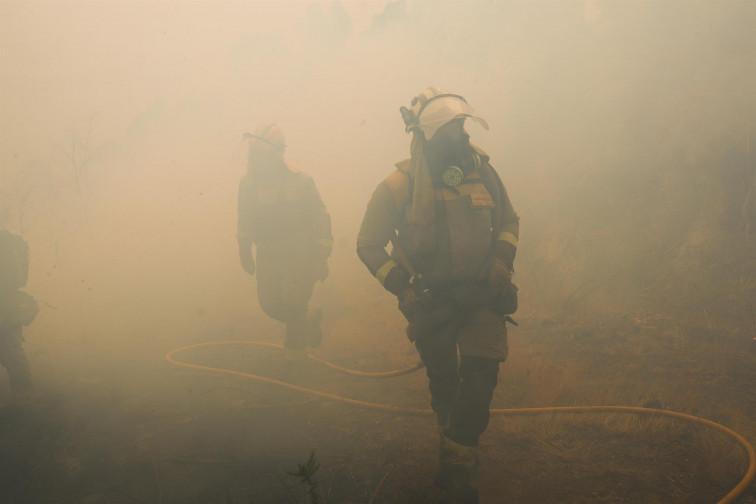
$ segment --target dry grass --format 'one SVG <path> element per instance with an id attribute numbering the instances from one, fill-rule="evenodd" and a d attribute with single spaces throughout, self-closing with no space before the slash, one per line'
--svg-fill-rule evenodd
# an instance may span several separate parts
<path id="1" fill-rule="evenodd" d="M 753 442 L 756 438 L 756 406 L 751 398 L 756 377 L 756 353 L 750 351 L 743 332 L 726 333 L 726 326 L 713 322 L 700 326 L 700 319 L 683 319 L 651 314 L 643 317 L 569 318 L 554 320 L 525 320 L 510 336 L 511 359 L 504 366 L 495 405 L 522 407 L 568 405 L 625 405 L 669 409 L 706 418 L 734 429 Z M 557 488 L 551 493 L 542 489 L 543 502 L 585 502 L 573 486 L 593 485 L 601 489 L 602 481 L 627 478 L 646 493 L 633 497 L 647 502 L 714 502 L 738 483 L 748 464 L 742 448 L 729 436 L 714 429 L 663 416 L 593 413 L 589 414 L 552 414 L 494 419 L 495 443 L 505 445 L 511 440 L 530 448 L 531 456 L 516 459 L 535 475 L 545 467 L 554 473 L 564 462 L 574 469 L 573 482 L 554 476 L 551 481 L 544 477 L 543 485 Z M 590 502 L 631 502 L 608 491 L 603 497 L 591 498 Z M 754 502 L 754 495 L 744 497 L 744 502 Z M 575 497 L 557 497 L 573 493 Z"/>
<path id="2" fill-rule="evenodd" d="M 53 449 L 53 457 L 24 492 L 42 502 L 57 502 L 50 495 L 70 495 L 91 481 L 116 476 L 131 482 L 127 491 L 146 500 L 155 498 L 154 476 L 145 454 L 154 454 L 165 495 L 174 494 L 173 502 L 226 503 L 227 488 L 236 502 L 246 502 L 246 495 L 260 496 L 258 502 L 280 502 L 290 498 L 275 474 L 290 469 L 314 448 L 322 465 L 321 482 L 327 502 L 438 503 L 441 495 L 431 486 L 438 440 L 432 418 L 396 416 L 320 400 L 312 401 L 298 393 L 209 375 L 179 372 L 158 363 L 145 374 L 133 374 L 133 364 L 114 356 L 98 360 L 95 348 L 82 347 L 72 365 L 94 377 L 107 375 L 104 368 L 88 367 L 92 362 L 132 373 L 123 386 L 123 401 L 112 395 L 109 381 L 66 383 L 71 399 L 64 415 L 47 414 L 51 425 L 87 425 L 87 429 L 65 432 L 59 437 L 77 449 L 60 458 L 53 433 L 29 455 L 29 465 L 36 468 Z M 522 316 L 510 335 L 510 357 L 502 369 L 493 407 L 519 407 L 568 405 L 624 405 L 668 408 L 720 422 L 756 441 L 756 405 L 747 400 L 756 380 L 756 355 L 744 341 L 745 331 L 731 333 L 714 317 L 707 326 L 702 313 L 687 319 L 652 314 L 544 319 Z M 735 442 L 715 431 L 666 417 L 594 413 L 494 416 L 482 440 L 480 469 L 476 478 L 484 504 L 506 500 L 519 503 L 712 504 L 729 491 L 743 474 L 745 457 Z M 319 353 L 331 361 L 366 370 L 386 370 L 416 362 L 416 353 L 402 333 L 402 324 L 390 299 L 368 314 L 358 308 L 375 294 L 368 286 L 347 305 L 329 312 L 324 322 L 327 336 Z M 428 408 L 427 380 L 422 372 L 388 381 L 347 378 L 316 366 L 304 370 L 307 386 L 364 400 Z M 281 378 L 283 357 L 268 351 L 209 352 L 192 356 L 197 361 Z M 17 446 L 17 438 L 34 439 L 33 422 L 28 432 L 13 426 L 14 438 L 0 435 L 0 448 Z M 72 459 L 82 467 L 69 489 L 58 476 Z M 281 327 L 262 321 L 263 334 L 252 338 L 281 342 Z M 231 339 L 242 337 L 243 325 L 231 328 Z M 753 492 L 737 504 L 756 504 Z M 100 453 L 112 462 L 106 467 L 96 461 Z"/>

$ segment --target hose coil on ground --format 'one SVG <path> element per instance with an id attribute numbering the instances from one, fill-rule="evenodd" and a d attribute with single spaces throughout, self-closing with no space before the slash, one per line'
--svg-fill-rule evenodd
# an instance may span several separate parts
<path id="1" fill-rule="evenodd" d="M 720 424 L 706 419 L 683 413 L 668 410 L 627 406 L 569 406 L 563 407 L 518 408 L 510 409 L 492 409 L 491 414 L 520 415 L 551 413 L 627 413 L 642 415 L 659 415 L 680 419 L 713 428 L 725 433 L 739 443 L 746 451 L 749 461 L 749 465 L 745 475 L 737 485 L 720 500 L 716 504 L 731 504 L 749 486 L 756 476 L 756 452 L 751 444 L 738 433 Z M 433 411 L 428 409 L 407 408 L 353 399 L 296 385 L 275 379 L 244 372 L 183 362 L 173 358 L 176 354 L 202 347 L 230 345 L 240 345 L 259 346 L 282 349 L 283 346 L 271 343 L 255 341 L 227 340 L 229 341 L 216 341 L 190 345 L 171 350 L 165 356 L 166 361 L 174 365 L 202 371 L 232 375 L 277 385 L 319 397 L 363 407 L 390 412 L 417 415 L 433 415 Z M 309 358 L 334 370 L 352 375 L 377 378 L 381 378 L 405 375 L 423 368 L 422 362 L 407 368 L 381 373 L 367 373 L 341 367 L 309 354 Z"/>

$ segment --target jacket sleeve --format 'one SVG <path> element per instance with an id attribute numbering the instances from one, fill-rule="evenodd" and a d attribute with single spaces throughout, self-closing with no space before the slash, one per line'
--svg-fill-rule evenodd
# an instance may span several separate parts
<path id="1" fill-rule="evenodd" d="M 494 189 L 497 193 L 495 196 L 498 208 L 498 214 L 494 222 L 493 229 L 494 250 L 496 255 L 503 259 L 511 268 L 515 257 L 519 238 L 519 217 L 514 209 L 507 192 L 500 178 L 495 170 L 491 166 L 487 164 L 488 177 L 492 178 Z"/>
<path id="2" fill-rule="evenodd" d="M 238 190 L 237 209 L 238 214 L 237 227 L 237 238 L 240 249 L 249 249 L 255 242 L 254 217 L 255 208 L 254 201 L 254 193 L 251 179 L 245 175 L 240 181 Z"/>
<path id="3" fill-rule="evenodd" d="M 504 241 L 509 243 L 516 248 L 518 244 L 519 236 L 519 217 L 514 209 L 506 190 L 502 184 L 501 189 L 503 195 L 501 208 L 502 216 L 501 224 L 497 234 L 497 241 Z"/>
<path id="4" fill-rule="evenodd" d="M 397 228 L 400 216 L 393 194 L 387 182 L 383 181 L 376 188 L 367 206 L 357 239 L 357 254 L 370 271 L 386 289 L 397 295 L 406 287 L 408 280 L 408 275 L 386 251 L 386 247 L 394 235 Z"/>

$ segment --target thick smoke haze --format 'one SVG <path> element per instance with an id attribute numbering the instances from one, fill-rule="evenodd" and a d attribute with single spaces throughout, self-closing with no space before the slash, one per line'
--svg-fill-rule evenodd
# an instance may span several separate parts
<path id="1" fill-rule="evenodd" d="M 728 226 L 745 228 L 753 219 L 752 133 L 756 46 L 751 26 L 756 10 L 752 2 L 399 2 L 271 3 L 2 3 L 2 192 L 9 227 L 23 232 L 34 249 L 30 288 L 58 310 L 44 312 L 32 331 L 47 334 L 91 330 L 107 338 L 122 317 L 186 324 L 189 306 L 225 317 L 249 309 L 248 282 L 240 273 L 234 258 L 235 185 L 245 166 L 241 134 L 268 120 L 278 123 L 287 134 L 288 162 L 313 176 L 333 216 L 336 245 L 330 294 L 344 281 L 382 292 L 358 266 L 352 248 L 362 211 L 372 189 L 409 150 L 397 108 L 430 84 L 463 94 L 491 124 L 490 132 L 470 124 L 471 140 L 490 154 L 523 220 L 519 266 L 525 295 L 558 303 L 584 284 L 613 282 L 651 281 L 642 270 L 654 267 L 659 249 L 685 245 L 697 231 L 698 241 L 719 240 L 720 216 L 731 205 Z M 156 309 L 180 308 L 169 317 L 148 314 Z"/>
<path id="2" fill-rule="evenodd" d="M 38 388 L 72 398 L 77 387 L 98 386 L 97 400 L 126 401 L 147 411 L 157 399 L 148 393 L 166 370 L 162 356 L 173 347 L 211 340 L 254 339 L 282 343 L 283 328 L 260 311 L 254 282 L 239 266 L 236 239 L 236 187 L 247 166 L 243 133 L 275 121 L 286 132 L 286 162 L 312 176 L 332 216 L 334 241 L 328 281 L 316 286 L 312 304 L 325 308 L 323 355 L 347 364 L 355 354 L 377 365 L 415 359 L 394 300 L 367 271 L 355 254 L 356 234 L 372 189 L 410 152 L 399 109 L 429 85 L 463 95 L 490 126 L 490 131 L 468 121 L 470 140 L 489 154 L 522 220 L 516 270 L 523 318 L 571 312 L 643 313 L 664 308 L 736 319 L 745 332 L 756 329 L 756 166 L 754 151 L 756 106 L 756 1 L 523 1 L 435 2 L 401 0 L 353 2 L 0 2 L 0 201 L 3 227 L 23 235 L 32 249 L 28 291 L 40 301 L 40 315 L 24 334 Z M 0 402 L 9 402 L 7 378 L 0 375 Z M 425 383 L 421 379 L 413 389 L 423 403 Z"/>

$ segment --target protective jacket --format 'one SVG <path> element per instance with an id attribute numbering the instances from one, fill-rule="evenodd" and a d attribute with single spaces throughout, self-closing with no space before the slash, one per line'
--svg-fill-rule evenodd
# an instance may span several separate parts
<path id="1" fill-rule="evenodd" d="M 326 261 L 330 254 L 332 243 L 330 217 L 311 177 L 303 173 L 287 169 L 278 176 L 271 180 L 247 174 L 240 180 L 238 196 L 238 218 L 237 237 L 240 247 L 250 247 L 255 244 L 259 252 L 266 251 L 309 264 Z"/>
<path id="2" fill-rule="evenodd" d="M 493 310 L 494 301 L 486 286 L 489 263 L 496 253 L 498 242 L 505 242 L 512 251 L 516 248 L 519 231 L 519 220 L 500 179 L 489 163 L 489 157 L 480 149 L 470 146 L 467 165 L 462 181 L 453 188 L 440 183 L 434 184 L 435 216 L 432 232 L 433 242 L 430 248 L 417 238 L 426 232 L 408 219 L 411 208 L 414 182 L 409 159 L 396 164 L 397 170 L 378 185 L 369 202 L 358 237 L 357 249 L 361 259 L 384 286 L 386 278 L 394 268 L 406 268 L 396 248 L 389 256 L 385 248 L 396 234 L 398 245 L 414 270 L 419 273 L 446 311 L 454 314 L 451 324 L 462 355 L 505 360 L 507 354 L 506 327 L 502 316 Z M 412 340 L 423 336 L 411 323 L 407 333 Z"/>
<path id="3" fill-rule="evenodd" d="M 286 347 L 293 349 L 304 347 L 311 336 L 313 323 L 308 318 L 308 306 L 315 282 L 323 279 L 327 273 L 327 262 L 332 246 L 330 217 L 312 179 L 305 174 L 292 171 L 282 165 L 280 170 L 256 177 L 249 173 L 240 180 L 238 199 L 238 227 L 237 234 L 240 249 L 249 250 L 252 245 L 256 246 L 258 300 L 264 312 L 287 325 Z"/>

